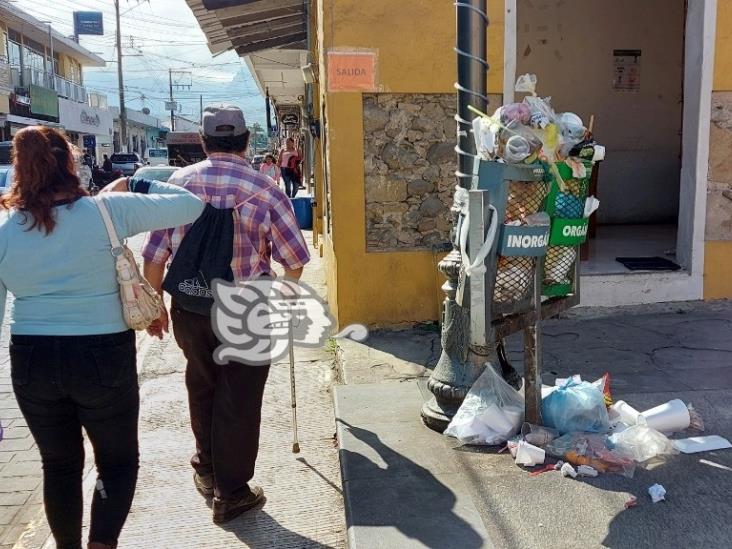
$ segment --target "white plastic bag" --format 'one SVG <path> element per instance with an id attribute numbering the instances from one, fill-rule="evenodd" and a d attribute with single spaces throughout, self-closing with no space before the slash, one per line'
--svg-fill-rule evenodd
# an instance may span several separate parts
<path id="1" fill-rule="evenodd" d="M 497 445 L 505 442 L 518 432 L 523 422 L 524 406 L 523 397 L 514 389 L 504 381 L 491 364 L 487 363 L 484 371 L 472 386 L 459 409 L 445 431 L 445 434 L 457 438 L 462 444 L 487 445 Z"/>
<path id="2" fill-rule="evenodd" d="M 537 77 L 535 74 L 531 74 L 527 73 L 522 75 L 518 77 L 515 86 L 515 91 L 521 93 L 528 93 L 535 97 L 536 93 Z"/>
<path id="3" fill-rule="evenodd" d="M 640 463 L 648 460 L 659 455 L 678 453 L 671 440 L 661 433 L 645 425 L 634 425 L 622 431 L 614 434 L 609 437 L 610 442 L 614 445 L 614 450 L 621 455 Z"/>

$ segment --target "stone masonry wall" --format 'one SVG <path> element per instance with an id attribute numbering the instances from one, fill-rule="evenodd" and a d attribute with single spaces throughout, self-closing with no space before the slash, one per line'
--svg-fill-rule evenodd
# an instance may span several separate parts
<path id="1" fill-rule="evenodd" d="M 453 118 L 456 107 L 455 94 L 364 94 L 363 104 L 365 167 L 365 203 L 367 251 L 385 251 L 430 249 L 433 245 L 449 241 L 451 223 L 449 211 L 456 181 L 455 122 Z"/>
<path id="2" fill-rule="evenodd" d="M 732 240 L 732 161 L 730 161 L 730 150 L 732 150 L 732 92 L 713 92 L 712 99 L 710 150 L 707 198 L 706 239 L 711 241 Z"/>

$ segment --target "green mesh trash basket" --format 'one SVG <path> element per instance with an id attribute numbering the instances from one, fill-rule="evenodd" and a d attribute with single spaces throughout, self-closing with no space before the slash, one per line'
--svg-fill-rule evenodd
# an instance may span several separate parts
<path id="1" fill-rule="evenodd" d="M 547 170 L 550 176 L 550 187 L 545 207 L 545 211 L 552 217 L 549 245 L 544 263 L 542 295 L 549 297 L 565 296 L 574 292 L 575 265 L 579 255 L 579 247 L 586 239 L 589 219 L 583 217 L 593 166 L 592 162 L 582 160 L 585 170 L 585 175 L 581 177 L 573 175 L 572 167 L 563 162 L 557 163 L 557 169 L 563 181 L 563 187 L 551 170 Z"/>

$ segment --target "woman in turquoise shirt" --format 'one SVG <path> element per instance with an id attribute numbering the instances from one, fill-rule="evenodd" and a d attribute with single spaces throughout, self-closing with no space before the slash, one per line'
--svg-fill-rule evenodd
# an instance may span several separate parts
<path id="1" fill-rule="evenodd" d="M 14 182 L 9 192 L 0 198 L 0 317 L 1 321 L 8 289 L 15 297 L 11 319 L 11 378 L 18 403 L 42 456 L 44 474 L 44 503 L 49 523 L 59 548 L 81 549 L 83 444 L 82 427 L 86 430 L 94 448 L 98 479 L 94 494 L 88 548 L 114 548 L 133 500 L 138 468 L 138 442 L 137 431 L 139 400 L 136 366 L 135 334 L 124 324 L 109 239 L 95 201 L 79 185 L 69 144 L 61 133 L 46 127 L 28 127 L 18 132 L 14 139 Z M 184 189 L 166 183 L 120 179 L 105 190 L 104 198 L 119 237 L 124 238 L 143 232 L 193 223 L 203 210 L 202 201 Z"/>

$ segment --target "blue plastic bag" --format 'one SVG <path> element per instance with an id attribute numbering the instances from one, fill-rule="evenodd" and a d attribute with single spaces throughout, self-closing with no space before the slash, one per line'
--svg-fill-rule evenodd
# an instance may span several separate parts
<path id="1" fill-rule="evenodd" d="M 576 432 L 584 432 L 605 433 L 609 431 L 609 419 L 603 393 L 593 384 L 586 382 L 578 382 L 570 378 L 565 383 L 554 390 L 543 399 L 542 408 L 543 419 L 546 426 L 558 429 L 561 433 Z"/>

